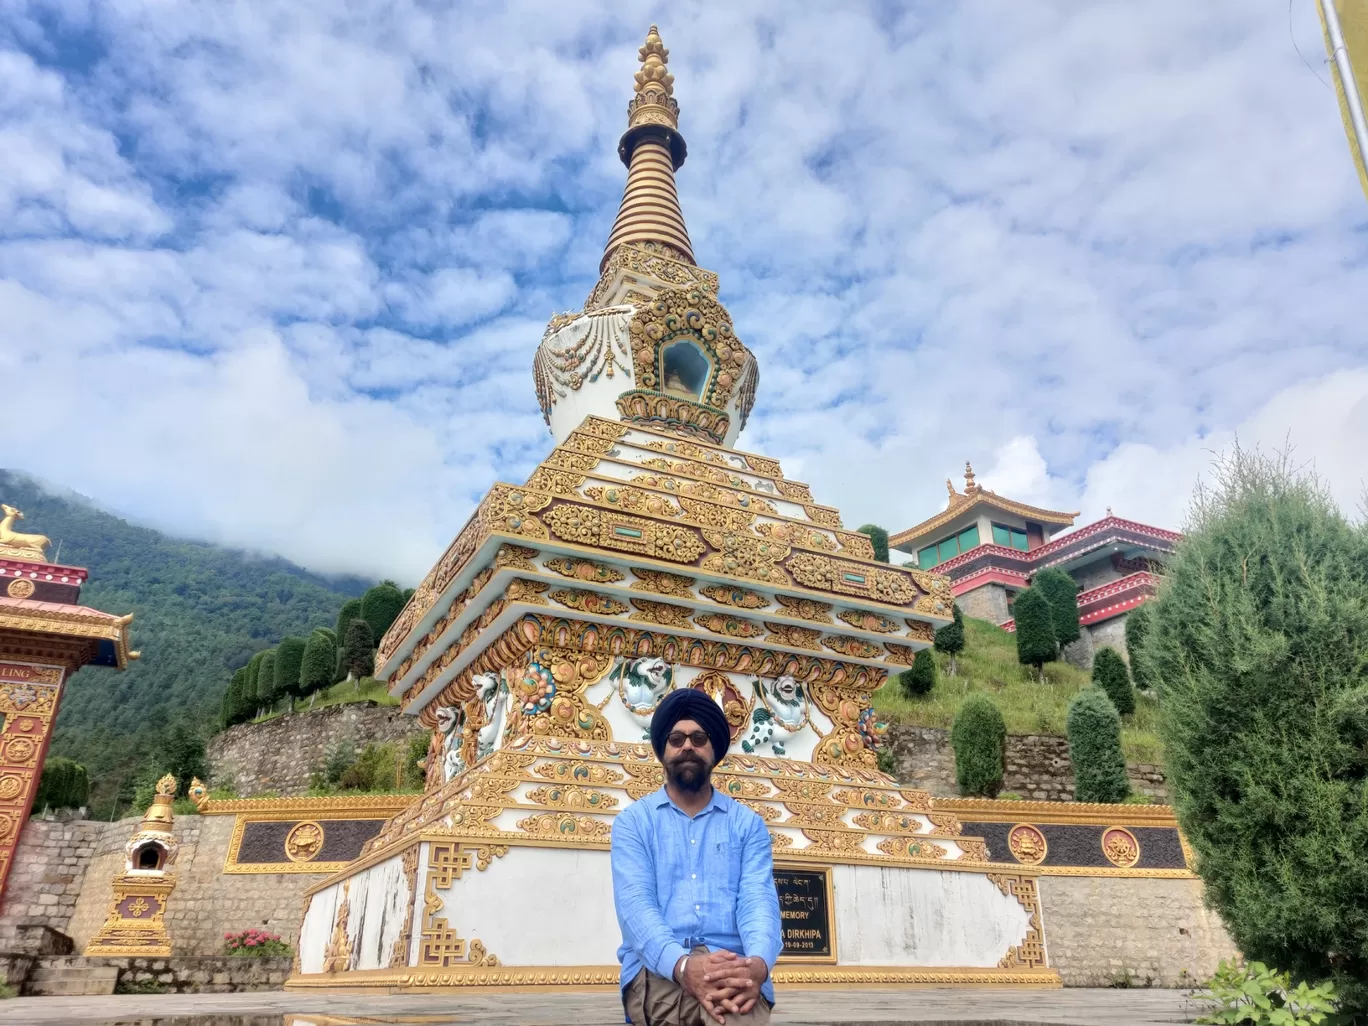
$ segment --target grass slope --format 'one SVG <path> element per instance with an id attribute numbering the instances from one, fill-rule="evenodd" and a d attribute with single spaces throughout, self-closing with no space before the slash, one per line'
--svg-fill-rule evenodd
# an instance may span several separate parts
<path id="1" fill-rule="evenodd" d="M 935 688 L 927 697 L 907 698 L 893 678 L 874 695 L 875 711 L 890 721 L 919 726 L 950 728 L 959 705 L 971 691 L 987 692 L 1002 712 L 1009 734 L 1066 735 L 1067 705 L 1080 688 L 1091 685 L 1090 674 L 1061 662 L 1045 665 L 1047 684 L 1039 684 L 1032 669 L 1017 663 L 1015 636 L 985 621 L 965 618 L 966 648 L 959 656 L 957 677 L 948 677 L 949 657 L 935 652 L 938 675 Z M 1129 762 L 1161 763 L 1163 753 L 1157 734 L 1157 702 L 1139 693 L 1135 713 L 1123 719 L 1123 746 Z"/>
<path id="2" fill-rule="evenodd" d="M 91 667 L 74 675 L 66 689 L 51 751 L 87 764 L 95 794 L 106 791 L 139 760 L 169 723 L 188 722 L 208 734 L 230 673 L 257 651 L 290 634 L 304 635 L 315 626 L 332 625 L 343 600 L 361 593 L 371 583 L 354 578 L 332 580 L 311 573 L 281 558 L 258 558 L 216 545 L 172 539 L 157 531 L 132 525 L 75 495 L 54 495 L 23 474 L 0 470 L 0 500 L 24 510 L 29 529 L 49 536 L 63 563 L 89 568 L 91 578 L 82 591 L 82 604 L 119 614 L 135 612 L 131 642 L 143 657 L 123 672 Z"/>

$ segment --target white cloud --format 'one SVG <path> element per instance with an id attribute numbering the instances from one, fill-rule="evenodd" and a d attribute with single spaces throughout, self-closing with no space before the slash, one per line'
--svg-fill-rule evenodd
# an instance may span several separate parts
<path id="1" fill-rule="evenodd" d="M 656 19 L 669 47 L 690 155 L 677 180 L 698 260 L 721 275 L 723 299 L 763 368 L 758 404 L 740 446 L 774 455 L 853 522 L 908 526 L 944 506 L 944 479 L 972 459 L 984 484 L 1031 503 L 1177 524 L 1208 446 L 1291 439 L 1352 505 L 1361 483 L 1368 353 L 1359 298 L 1368 293 L 1368 221 L 1333 100 L 1289 44 L 1285 9 L 1244 3 L 864 5 L 461 5 L 229 5 L 203 0 L 73 6 L 52 1 L 10 6 L 0 53 L 0 381 L 40 382 L 64 398 L 66 420 L 12 403 L 0 462 L 69 486 L 166 529 L 279 552 L 318 568 L 419 577 L 494 479 L 521 480 L 549 445 L 532 393 L 530 358 L 550 312 L 577 308 L 592 283 L 624 179 L 615 151 L 642 30 Z M 1304 52 L 1318 53 L 1321 32 L 1309 4 L 1295 6 L 1294 32 Z M 380 527 L 394 544 L 363 544 Z"/>

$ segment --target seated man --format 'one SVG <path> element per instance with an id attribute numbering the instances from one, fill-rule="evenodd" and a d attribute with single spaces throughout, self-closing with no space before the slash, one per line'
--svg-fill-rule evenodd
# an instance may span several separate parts
<path id="1" fill-rule="evenodd" d="M 665 770 L 665 787 L 629 805 L 613 822 L 611 856 L 615 906 L 624 941 L 619 949 L 624 1007 L 635 1026 L 708 1026 L 704 1012 L 719 1024 L 769 1024 L 774 995 L 770 972 L 783 946 L 769 832 L 758 814 L 715 790 L 709 777 L 731 743 L 728 725 L 718 705 L 700 690 L 674 690 L 660 703 L 651 720 L 651 743 Z"/>

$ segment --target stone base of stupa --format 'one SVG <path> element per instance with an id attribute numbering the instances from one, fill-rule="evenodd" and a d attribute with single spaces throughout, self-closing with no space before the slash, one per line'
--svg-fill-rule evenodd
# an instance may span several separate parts
<path id="1" fill-rule="evenodd" d="M 311 890 L 300 936 L 298 969 L 286 986 L 397 990 L 485 987 L 615 987 L 620 933 L 614 912 L 608 849 L 612 815 L 625 804 L 660 787 L 660 768 L 647 745 L 531 737 L 514 741 L 392 821 L 354 866 Z M 925 793 L 903 789 L 879 772 L 732 755 L 715 771 L 715 785 L 757 811 L 771 827 L 786 946 L 773 978 L 779 987 L 847 984 L 1060 986 L 1058 974 L 1048 967 L 1036 878 L 1031 870 L 989 863 L 982 839 L 963 837 L 955 817 L 936 812 Z"/>

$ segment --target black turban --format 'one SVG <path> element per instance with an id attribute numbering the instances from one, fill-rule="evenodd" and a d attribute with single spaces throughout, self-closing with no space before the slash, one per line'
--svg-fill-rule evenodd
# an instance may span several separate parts
<path id="1" fill-rule="evenodd" d="M 726 718 L 717 703 L 701 690 L 685 687 L 672 691 L 660 704 L 652 716 L 650 732 L 652 746 L 658 758 L 662 759 L 668 735 L 679 721 L 689 719 L 698 723 L 709 736 L 715 762 L 720 762 L 730 746 L 730 730 Z"/>

